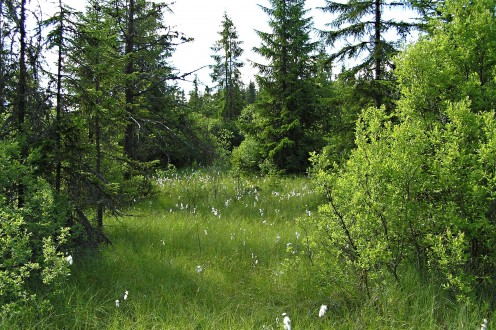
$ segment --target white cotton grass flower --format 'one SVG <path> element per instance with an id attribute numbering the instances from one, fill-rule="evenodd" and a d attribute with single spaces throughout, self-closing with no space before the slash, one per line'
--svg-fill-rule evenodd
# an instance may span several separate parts
<path id="1" fill-rule="evenodd" d="M 73 257 L 71 255 L 67 255 L 69 256 L 66 256 L 66 260 L 69 265 L 72 265 L 73 263 Z"/>
<path id="2" fill-rule="evenodd" d="M 289 330 L 293 329 L 291 327 L 291 321 L 289 317 L 286 313 L 284 313 L 282 314 L 283 318 L 283 326 L 284 330 Z"/>
<path id="3" fill-rule="evenodd" d="M 481 330 L 487 330 L 488 326 L 488 319 L 484 319 L 482 324 L 481 325 Z"/>
<path id="4" fill-rule="evenodd" d="M 220 211 L 217 209 L 213 207 L 212 206 L 211 211 L 214 216 L 219 218 L 220 220 L 221 214 L 220 216 Z"/>
<path id="5" fill-rule="evenodd" d="M 258 258 L 252 251 L 251 257 L 252 255 L 252 263 L 253 267 L 256 267 L 258 265 L 259 261 L 258 262 Z"/>
<path id="6" fill-rule="evenodd" d="M 116 300 L 115 301 L 115 306 L 118 307 L 120 306 L 120 303 L 118 299 Z"/>
<path id="7" fill-rule="evenodd" d="M 327 305 L 321 305 L 319 312 L 319 318 L 321 318 L 326 314 L 328 307 L 327 309 Z"/>
<path id="8" fill-rule="evenodd" d="M 128 295 L 129 293 L 126 289 L 123 299 L 126 300 L 128 299 Z"/>

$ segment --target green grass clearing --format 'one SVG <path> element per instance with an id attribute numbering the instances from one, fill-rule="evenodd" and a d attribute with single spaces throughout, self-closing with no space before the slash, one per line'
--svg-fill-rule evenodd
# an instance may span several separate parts
<path id="1" fill-rule="evenodd" d="M 131 206 L 124 218 L 107 220 L 106 229 L 113 244 L 75 257 L 71 278 L 60 300 L 56 304 L 51 314 L 22 319 L 16 325 L 10 321 L 7 328 L 93 329 L 282 329 L 282 312 L 290 314 L 294 329 L 476 329 L 485 316 L 477 306 L 459 306 L 445 299 L 441 291 L 430 284 L 421 286 L 413 276 L 409 284 L 401 290 L 392 285 L 368 298 L 357 290 L 353 281 L 338 273 L 325 275 L 304 256 L 308 248 L 304 229 L 294 219 L 316 216 L 316 208 L 321 200 L 313 191 L 309 179 L 302 177 L 264 178 L 236 178 L 210 171 L 190 171 L 182 174 L 173 173 L 161 180 L 160 194 Z M 317 316 L 321 304 L 328 304 L 329 310 L 323 319 Z M 128 300 L 123 300 L 125 291 L 129 292 Z"/>

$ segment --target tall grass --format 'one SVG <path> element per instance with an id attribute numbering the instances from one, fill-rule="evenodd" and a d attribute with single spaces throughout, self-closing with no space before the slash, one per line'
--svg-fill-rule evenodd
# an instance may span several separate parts
<path id="1" fill-rule="evenodd" d="M 23 318 L 3 320 L 2 328 L 79 329 L 282 329 L 282 312 L 288 313 L 295 329 L 475 329 L 489 311 L 475 305 L 457 305 L 446 298 L 441 290 L 434 285 L 421 283 L 413 276 L 400 288 L 392 284 L 368 297 L 356 288 L 353 280 L 337 270 L 326 272 L 311 263 L 305 238 L 305 229 L 299 226 L 296 219 L 316 216 L 316 206 L 322 201 L 314 192 L 308 179 L 303 177 L 240 178 L 212 171 L 188 171 L 183 173 L 169 172 L 158 178 L 159 194 L 130 207 L 125 217 L 108 221 L 105 226 L 113 245 L 101 247 L 98 251 L 87 251 L 75 257 L 70 281 L 49 315 L 27 315 Z M 329 310 L 323 318 L 317 317 L 321 304 L 328 304 Z M 129 292 L 128 300 L 124 300 L 125 291 Z"/>

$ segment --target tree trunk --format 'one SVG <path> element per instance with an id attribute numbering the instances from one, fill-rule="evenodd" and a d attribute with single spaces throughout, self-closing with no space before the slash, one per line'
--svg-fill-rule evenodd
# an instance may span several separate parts
<path id="1" fill-rule="evenodd" d="M 5 81 L 4 77 L 5 69 L 4 55 L 3 50 L 4 50 L 3 19 L 3 10 L 4 0 L 0 0 L 0 113 L 4 113 L 5 102 L 6 98 L 5 87 Z"/>
<path id="2" fill-rule="evenodd" d="M 98 180 L 100 181 L 102 176 L 101 169 L 102 152 L 101 151 L 101 132 L 99 110 L 99 101 L 96 105 L 95 120 L 95 149 L 96 153 L 95 170 L 96 175 Z M 96 222 L 99 229 L 103 229 L 103 220 L 104 204 L 102 199 L 103 195 L 98 188 L 97 204 L 96 217 Z M 95 84 L 96 93 L 100 88 L 98 80 Z"/>
<path id="3" fill-rule="evenodd" d="M 133 107 L 134 99 L 134 89 L 132 81 L 133 80 L 132 76 L 134 72 L 134 61 L 132 57 L 134 50 L 135 23 L 134 19 L 135 13 L 135 0 L 130 0 L 129 3 L 128 13 L 127 32 L 125 36 L 126 40 L 125 51 L 125 55 L 127 58 L 127 64 L 125 70 L 126 79 L 125 94 L 126 112 L 129 117 L 125 132 L 124 143 L 124 153 L 132 160 L 136 160 L 136 125 L 134 117 L 134 111 Z"/>
<path id="4" fill-rule="evenodd" d="M 97 178 L 98 182 L 102 182 L 102 171 L 101 166 L 103 155 L 102 157 L 101 144 L 101 132 L 100 113 L 101 99 L 99 93 L 101 88 L 99 79 L 101 78 L 96 76 L 95 83 L 95 90 L 97 97 L 95 104 L 94 116 L 94 120 L 95 148 L 96 155 L 95 164 L 95 171 Z M 96 220 L 97 226 L 101 231 L 103 228 L 103 223 L 104 205 L 103 196 L 104 194 L 99 186 L 101 185 L 97 183 Z M 100 66 L 100 60 L 97 56 L 95 66 L 98 67 Z M 95 11 L 97 16 L 96 21 L 100 23 L 99 11 Z M 100 47 L 100 41 L 98 41 L 98 47 Z"/>
<path id="5" fill-rule="evenodd" d="M 375 19 L 374 28 L 375 28 L 374 45 L 375 72 L 374 80 L 377 82 L 381 80 L 382 76 L 382 72 L 381 68 L 382 64 L 381 33 L 381 0 L 375 0 Z M 376 83 L 375 99 L 376 107 L 380 107 L 382 103 L 382 95 L 381 97 L 380 87 Z"/>
<path id="6" fill-rule="evenodd" d="M 17 110 L 18 130 L 21 149 L 21 163 L 24 163 L 28 157 L 28 147 L 26 139 L 25 127 L 26 103 L 27 77 L 26 58 L 26 30 L 25 26 L 26 18 L 26 0 L 21 0 L 21 12 L 19 24 L 20 39 L 19 68 L 19 74 L 17 98 Z M 24 184 L 22 183 L 22 179 L 19 179 L 18 188 L 18 207 L 21 208 L 24 206 Z"/>
<path id="7" fill-rule="evenodd" d="M 57 73 L 57 92 L 56 99 L 57 103 L 56 108 L 56 124 L 55 128 L 56 140 L 56 168 L 55 189 L 58 194 L 61 188 L 61 130 L 62 108 L 62 67 L 63 45 L 63 31 L 64 27 L 63 25 L 64 15 L 62 4 L 62 0 L 59 0 L 60 16 L 60 24 L 58 52 Z"/>

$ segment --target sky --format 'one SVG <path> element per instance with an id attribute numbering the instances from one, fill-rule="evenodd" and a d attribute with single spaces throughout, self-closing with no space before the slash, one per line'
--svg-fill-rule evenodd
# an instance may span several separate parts
<path id="1" fill-rule="evenodd" d="M 172 58 L 172 62 L 181 73 L 191 72 L 205 65 L 215 64 L 211 57 L 214 53 L 211 49 L 215 42 L 220 39 L 221 23 L 224 12 L 230 17 L 238 32 L 239 40 L 244 43 L 240 46 L 245 50 L 241 59 L 245 64 L 241 70 L 243 82 L 248 85 L 258 71 L 251 66 L 249 61 L 263 63 L 264 59 L 253 52 L 251 48 L 260 46 L 260 40 L 255 30 L 270 32 L 267 22 L 269 18 L 258 5 L 269 6 L 269 2 L 264 0 L 177 0 L 171 7 L 173 14 L 166 15 L 166 21 L 188 37 L 194 38 L 193 42 L 178 46 Z M 213 86 L 209 76 L 211 70 L 207 67 L 195 72 L 202 85 Z M 325 5 L 325 0 L 307 0 L 306 5 L 308 9 Z M 320 26 L 315 26 L 323 28 L 323 14 L 316 10 L 311 10 L 308 15 L 319 19 Z M 187 92 L 191 90 L 192 82 L 181 82 L 180 86 Z M 188 79 L 192 81 L 195 75 L 191 75 Z"/>

